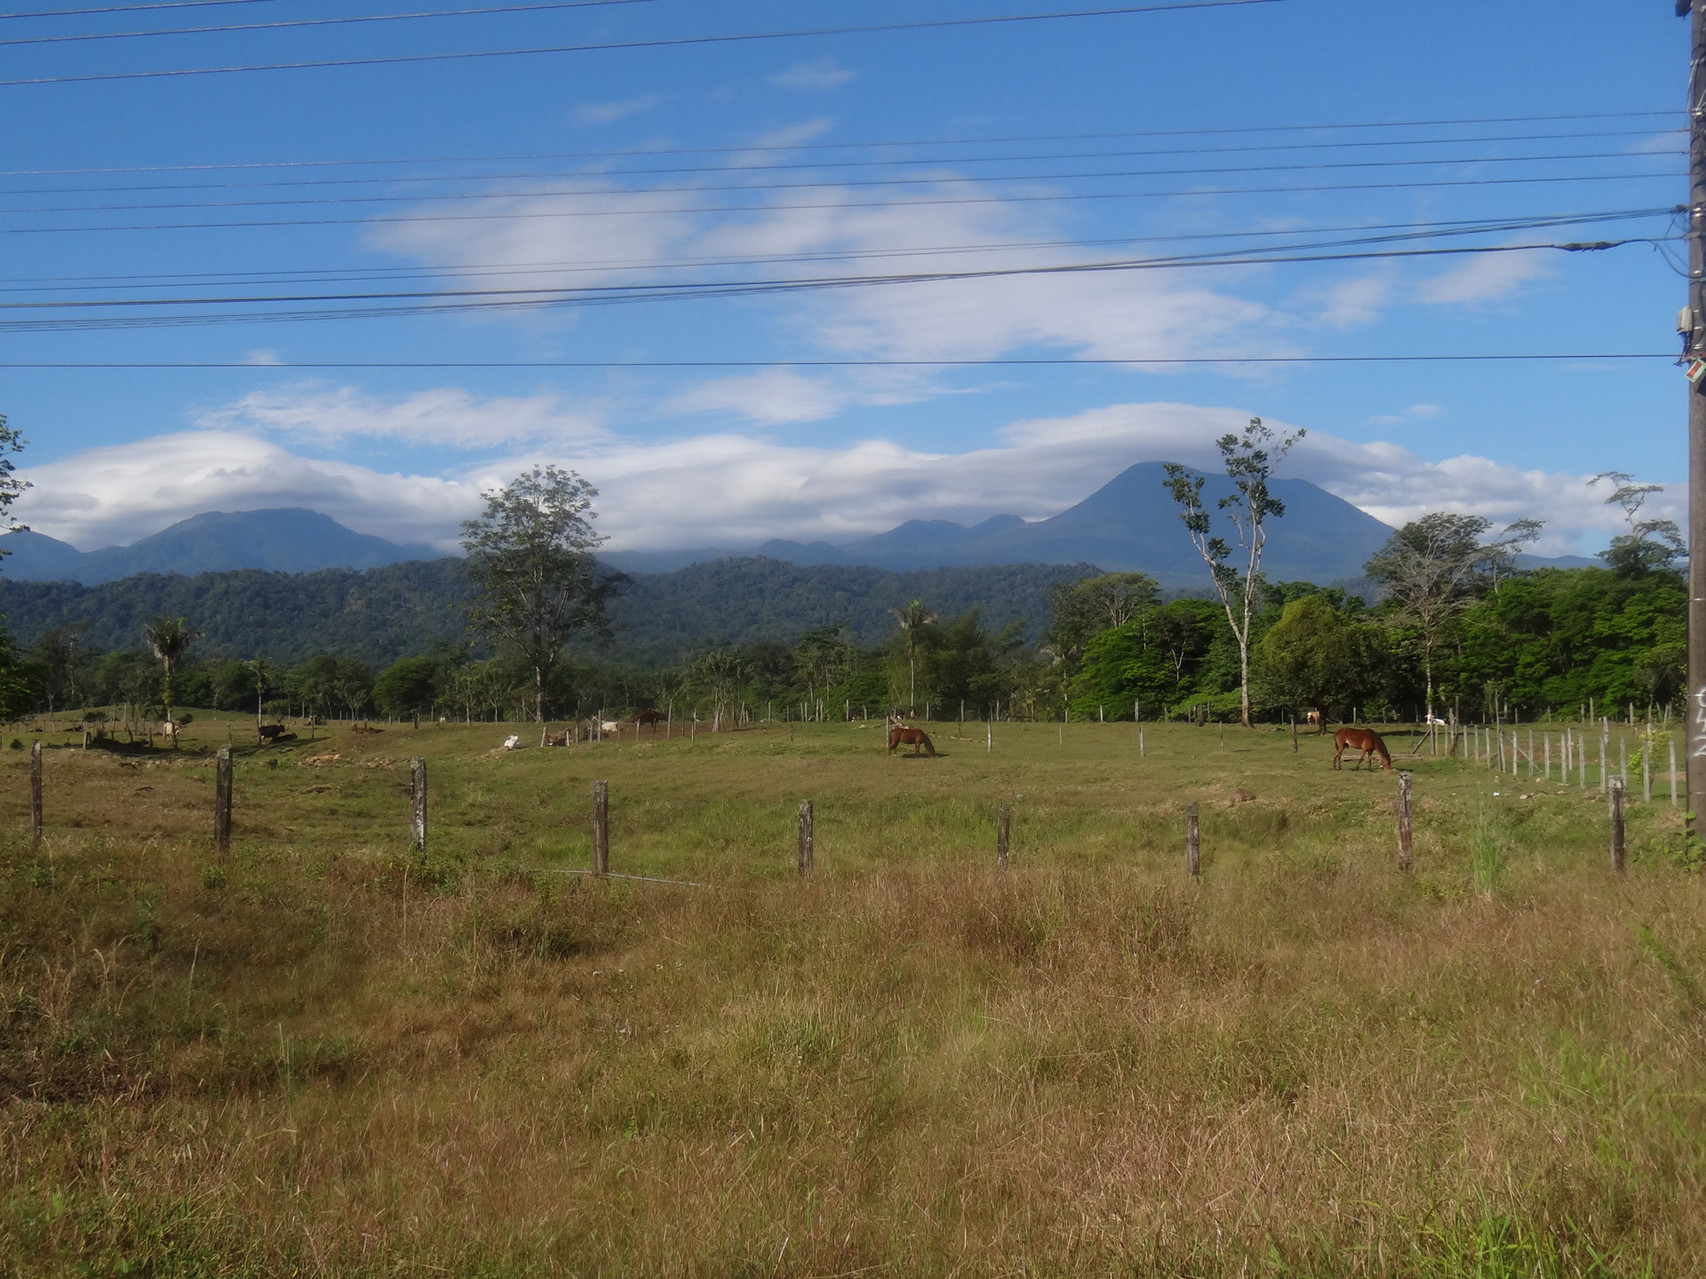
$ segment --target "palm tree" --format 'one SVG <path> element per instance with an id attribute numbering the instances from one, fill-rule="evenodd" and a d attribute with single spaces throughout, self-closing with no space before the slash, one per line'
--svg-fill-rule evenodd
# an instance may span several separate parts
<path id="1" fill-rule="evenodd" d="M 903 634 L 903 640 L 909 664 L 909 710 L 916 707 L 916 657 L 923 631 L 937 620 L 936 615 L 925 608 L 916 598 L 903 608 L 893 606 L 890 610 Z"/>
<path id="2" fill-rule="evenodd" d="M 254 680 L 257 699 L 257 726 L 259 727 L 263 719 L 263 702 L 265 693 L 271 689 L 276 679 L 275 671 L 272 664 L 259 656 L 246 664 Z"/>
<path id="3" fill-rule="evenodd" d="M 162 616 L 144 625 L 144 634 L 156 657 L 162 661 L 165 673 L 162 694 L 168 728 L 174 747 L 177 743 L 176 725 L 172 713 L 175 690 L 175 668 L 201 633 L 188 625 L 183 618 L 170 618 Z"/>

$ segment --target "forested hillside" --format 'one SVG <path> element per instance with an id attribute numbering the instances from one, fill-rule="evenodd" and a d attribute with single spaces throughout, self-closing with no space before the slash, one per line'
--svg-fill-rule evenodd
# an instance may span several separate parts
<path id="1" fill-rule="evenodd" d="M 187 576 L 144 574 L 97 586 L 0 581 L 0 611 L 15 640 L 27 647 L 51 629 L 81 627 L 81 643 L 103 651 L 141 646 L 143 624 L 157 615 L 182 616 L 202 632 L 197 651 L 208 656 L 256 657 L 290 665 L 322 653 L 345 654 L 378 666 L 464 639 L 468 585 L 460 559 L 407 562 L 364 571 L 332 570 L 297 575 L 248 570 Z M 635 575 L 611 605 L 619 655 L 626 661 L 657 665 L 712 646 L 793 640 L 814 627 L 844 621 L 854 643 L 879 645 L 893 628 L 889 608 L 923 597 L 947 617 L 980 607 L 984 623 L 997 629 L 1022 620 L 1031 639 L 1046 625 L 1050 586 L 1097 572 L 1088 565 L 1026 565 L 895 572 L 861 567 L 799 566 L 758 558 L 713 561 L 666 574 Z"/>

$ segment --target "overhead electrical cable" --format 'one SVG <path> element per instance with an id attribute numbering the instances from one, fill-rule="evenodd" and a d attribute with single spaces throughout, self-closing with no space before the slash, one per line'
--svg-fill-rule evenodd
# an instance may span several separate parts
<path id="1" fill-rule="evenodd" d="M 1543 251 L 1586 252 L 1609 250 L 1649 239 L 1613 241 L 1460 246 L 1399 249 L 1385 248 L 1346 252 L 1303 252 L 1332 246 L 1309 245 L 1291 253 L 1269 248 L 1240 255 L 1185 255 L 1163 258 L 891 274 L 674 283 L 642 283 L 554 288 L 548 286 L 496 289 L 394 291 L 345 294 L 57 300 L 0 302 L 0 313 L 51 310 L 96 310 L 214 306 L 397 302 L 398 306 L 361 306 L 339 311 L 272 311 L 241 314 L 95 317 L 72 320 L 0 321 L 0 331 L 60 331 L 110 328 L 179 327 L 188 324 L 275 322 L 526 309 L 554 309 L 663 300 L 695 300 L 838 289 L 980 281 L 987 279 L 1192 268 L 1412 258 Z"/>
<path id="2" fill-rule="evenodd" d="M 0 80 L 0 87 L 27 87 L 62 84 L 191 77 L 261 72 L 319 70 L 486 59 L 716 45 L 909 31 L 971 28 L 996 25 L 1129 16 L 1191 10 L 1209 10 L 1285 3 L 1289 0 L 1173 0 L 1163 3 L 1035 13 L 932 19 L 773 31 L 656 38 L 486 50 L 464 50 L 221 66 L 87 73 Z"/>
<path id="3" fill-rule="evenodd" d="M 901 158 L 829 160 L 586 170 L 580 173 L 506 171 L 497 172 L 408 174 L 387 176 L 298 178 L 240 181 L 11 187 L 5 195 L 152 192 L 267 189 L 483 182 L 537 178 L 594 180 L 621 177 L 727 173 L 762 173 L 843 169 L 975 165 L 1006 162 L 1136 158 L 1153 156 L 1245 154 L 1394 146 L 1451 145 L 1467 141 L 1551 141 L 1613 136 L 1651 136 L 1650 131 L 1639 130 L 1597 134 L 1561 135 L 1517 135 L 1491 139 L 1415 139 L 1398 142 L 1372 141 L 1128 150 Z M 1465 155 L 1434 159 L 1392 160 L 1389 164 L 1507 163 L 1516 160 L 1579 160 L 1687 153 L 1685 146 L 1673 150 L 1597 152 L 1567 152 L 1531 157 Z M 978 175 L 975 180 L 1012 180 Z M 1256 171 L 1244 166 L 1237 171 Z"/>
<path id="4" fill-rule="evenodd" d="M 464 156 L 380 157 L 42 169 L 0 170 L 0 177 L 52 176 L 219 171 L 505 162 L 537 160 L 641 158 L 648 157 L 806 151 L 1036 143 L 1260 134 L 1557 122 L 1659 117 L 1682 118 L 1684 113 L 1674 110 L 1642 110 L 1562 115 L 1451 118 L 1404 121 L 1319 123 L 1180 130 L 1163 130 L 941 138 L 887 139 L 823 142 L 756 143 L 742 146 L 682 148 L 656 148 Z M 1650 131 L 1640 130 L 1627 133 L 1531 135 L 1536 138 L 1552 137 L 1631 136 Z M 1510 139 L 1433 139 L 1420 141 L 1456 142 L 1530 140 L 1527 136 Z M 1399 145 L 1406 139 L 1388 139 L 1360 145 Z M 1685 132 L 1680 128 L 1660 132 Z"/>
<path id="5" fill-rule="evenodd" d="M 539 2 L 487 7 L 424 11 L 395 14 L 357 15 L 198 27 L 166 28 L 138 31 L 74 33 L 14 38 L 0 37 L 0 47 L 4 47 L 190 35 L 218 34 L 445 18 L 520 13 L 656 3 L 658 0 L 543 0 Z"/>
<path id="6" fill-rule="evenodd" d="M 1567 156 L 1519 156 L 1464 160 L 1459 158 L 1343 161 L 1183 168 L 1102 170 L 1061 173 L 1028 173 L 962 176 L 937 174 L 884 178 L 841 178 L 812 181 L 674 184 L 645 187 L 597 186 L 598 175 L 589 175 L 579 186 L 443 193 L 402 197 L 386 195 L 324 195 L 298 198 L 0 207 L 0 215 L 303 207 L 394 204 L 407 199 L 423 206 L 447 202 L 747 192 L 762 194 L 772 192 L 1003 183 L 1055 182 L 1156 177 L 1220 176 L 1225 174 L 1310 172 L 1448 166 L 1472 166 L 1551 162 L 1555 160 L 1627 159 L 1623 152 Z M 1645 153 L 1664 156 L 1683 155 L 1686 151 Z"/>
<path id="7" fill-rule="evenodd" d="M 957 197 L 907 197 L 902 199 L 816 203 L 663 206 L 584 209 L 514 210 L 484 213 L 410 213 L 344 217 L 12 227 L 0 228 L 0 234 L 70 234 L 181 230 L 229 230 L 262 228 L 444 222 L 503 221 L 600 217 L 627 217 L 668 213 L 768 213 L 876 208 L 891 209 L 972 205 L 1291 194 L 1320 194 L 1352 191 L 1413 190 L 1591 182 L 1654 180 L 1679 181 L 1682 174 L 1645 173 L 1426 180 L 1422 181 L 1251 187 L 1205 187 L 1165 191 L 1042 193 L 1029 192 Z M 577 198 L 594 200 L 600 193 L 588 191 Z"/>
<path id="8" fill-rule="evenodd" d="M 770 369 L 1052 367 L 1075 366 L 1159 366 L 1542 361 L 1557 362 L 1598 361 L 1675 361 L 1675 352 L 1579 352 L 1481 353 L 1316 356 L 1312 355 L 1187 357 L 994 357 L 981 359 L 700 360 L 512 361 L 222 361 L 0 361 L 0 368 L 54 370 L 246 370 L 262 373 L 279 370 L 306 369 L 328 370 L 551 369 L 602 370 L 640 369 L 669 370 Z"/>
<path id="9" fill-rule="evenodd" d="M 1216 232 L 1077 240 L 1013 241 L 881 249 L 827 250 L 809 253 L 592 262 L 471 263 L 370 268 L 282 270 L 129 276 L 14 277 L 12 283 L 0 285 L 0 293 L 31 292 L 53 284 L 65 291 L 150 288 L 190 280 L 202 288 L 247 283 L 355 282 L 419 278 L 471 278 L 537 274 L 603 274 L 620 270 L 656 272 L 664 270 L 882 260 L 927 256 L 950 256 L 1058 249 L 1079 249 L 1146 244 L 1364 233 L 1361 242 L 1396 242 L 1671 217 L 1677 206 L 1507 219 L 1474 219 L 1451 222 L 1386 224 Z"/>
<path id="10" fill-rule="evenodd" d="M 35 19 L 57 18 L 151 11 L 219 7 L 255 3 L 272 3 L 276 0 L 159 0 L 159 2 L 43 11 L 0 13 L 0 20 Z"/>

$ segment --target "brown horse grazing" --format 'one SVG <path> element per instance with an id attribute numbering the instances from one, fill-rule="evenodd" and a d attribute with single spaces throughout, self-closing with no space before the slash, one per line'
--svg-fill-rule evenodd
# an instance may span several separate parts
<path id="1" fill-rule="evenodd" d="M 1362 752 L 1357 764 L 1371 763 L 1374 755 L 1378 754 L 1382 761 L 1383 770 L 1393 769 L 1392 759 L 1380 735 L 1371 730 L 1352 727 L 1341 727 L 1335 734 L 1335 753 L 1333 759 L 1333 768 L 1342 769 L 1342 755 L 1348 747 Z"/>
<path id="2" fill-rule="evenodd" d="M 898 724 L 892 724 L 889 732 L 888 749 L 892 755 L 898 745 L 909 744 L 914 746 L 913 757 L 918 757 L 920 749 L 926 750 L 931 757 L 936 757 L 936 752 L 929 736 L 919 729 Z"/>
<path id="3" fill-rule="evenodd" d="M 655 736 L 656 727 L 660 723 L 665 722 L 667 715 L 663 712 L 648 709 L 637 712 L 633 718 L 637 729 L 648 725 L 652 727 Z"/>

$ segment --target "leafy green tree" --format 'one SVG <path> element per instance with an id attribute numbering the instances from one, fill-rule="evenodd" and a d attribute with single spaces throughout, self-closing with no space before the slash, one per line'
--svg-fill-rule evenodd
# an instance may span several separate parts
<path id="1" fill-rule="evenodd" d="M 174 726 L 169 730 L 175 747 L 177 734 L 172 714 L 175 691 L 175 672 L 200 632 L 188 625 L 183 617 L 173 618 L 161 616 L 143 626 L 144 634 L 155 656 L 162 664 L 164 671 L 161 693 L 167 723 Z"/>
<path id="2" fill-rule="evenodd" d="M 0 414 L 0 521 L 8 531 L 17 531 L 26 528 L 8 514 L 12 504 L 31 484 L 17 477 L 11 455 L 21 452 L 27 443 L 16 428 L 10 427 L 5 414 Z M 0 556 L 11 554 L 11 550 L 0 543 Z"/>
<path id="3" fill-rule="evenodd" d="M 908 674 L 908 710 L 915 710 L 917 703 L 917 673 L 918 657 L 928 644 L 927 631 L 936 623 L 937 615 L 928 610 L 917 598 L 903 607 L 893 607 L 889 610 L 895 618 L 902 651 L 906 659 Z"/>
<path id="4" fill-rule="evenodd" d="M 1153 712 L 1223 693 L 1236 686 L 1237 674 L 1236 652 L 1220 602 L 1206 599 L 1184 599 L 1145 609 L 1123 626 L 1097 634 L 1089 641 L 1079 675 L 1071 681 L 1070 696 L 1073 712 L 1085 719 L 1108 709 L 1123 720 L 1141 703 Z"/>
<path id="5" fill-rule="evenodd" d="M 402 718 L 431 709 L 435 703 L 442 669 L 438 659 L 428 656 L 401 659 L 382 672 L 374 682 L 372 694 L 374 704 L 382 714 Z"/>
<path id="6" fill-rule="evenodd" d="M 1592 699 L 1600 706 L 1680 704 L 1685 687 L 1686 583 L 1679 573 L 1655 571 L 1640 577 L 1623 576 L 1606 569 L 1540 570 L 1511 581 L 1467 608 L 1460 621 L 1461 644 L 1448 658 L 1459 695 L 1479 702 L 1488 689 L 1531 716 L 1551 707 L 1577 709 Z"/>
<path id="7" fill-rule="evenodd" d="M 1265 701 L 1304 710 L 1315 708 L 1341 719 L 1348 708 L 1362 703 L 1379 690 L 1387 663 L 1384 636 L 1379 627 L 1346 616 L 1322 595 L 1312 595 L 1287 603 L 1279 620 L 1263 636 L 1256 648 L 1256 680 Z M 1325 715 L 1320 730 L 1325 731 Z"/>
<path id="8" fill-rule="evenodd" d="M 1045 642 L 1067 669 L 1068 676 L 1076 673 L 1087 644 L 1096 634 L 1123 626 L 1141 611 L 1155 606 L 1159 598 L 1159 587 L 1154 579 L 1142 573 L 1123 572 L 1095 576 L 1057 585 L 1050 590 L 1050 624 Z"/>
<path id="9" fill-rule="evenodd" d="M 501 489 L 484 492 L 485 508 L 480 517 L 464 522 L 462 543 L 476 595 L 467 612 L 474 630 L 486 639 L 515 654 L 533 673 L 535 718 L 544 720 L 548 687 L 571 637 L 584 631 L 608 638 L 607 602 L 623 579 L 600 571 L 592 552 L 604 541 L 591 527 L 596 489 L 579 474 L 547 465 L 524 472 Z"/>
<path id="10" fill-rule="evenodd" d="M 1215 441 L 1236 492 L 1219 500 L 1218 507 L 1233 522 L 1244 561 L 1242 568 L 1233 566 L 1231 545 L 1213 532 L 1213 519 L 1201 500 L 1205 477 L 1171 462 L 1165 466 L 1165 486 L 1181 510 L 1180 516 L 1197 551 L 1207 565 L 1239 652 L 1241 724 L 1251 726 L 1250 653 L 1254 637 L 1252 627 L 1261 591 L 1260 566 L 1266 539 L 1266 521 L 1285 515 L 1284 502 L 1272 496 L 1268 483 L 1276 466 L 1305 432 L 1280 436 L 1253 417 L 1241 437 L 1230 432 Z"/>

